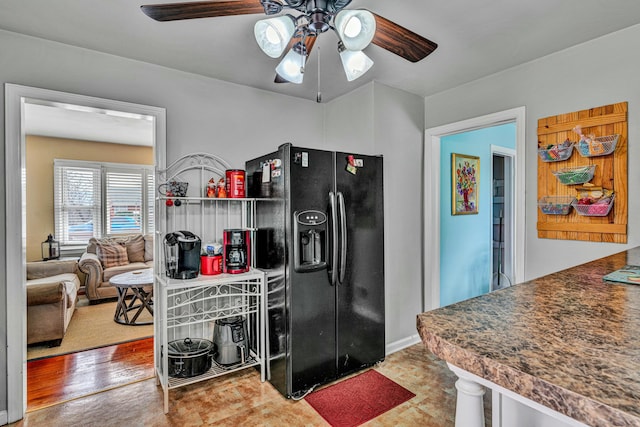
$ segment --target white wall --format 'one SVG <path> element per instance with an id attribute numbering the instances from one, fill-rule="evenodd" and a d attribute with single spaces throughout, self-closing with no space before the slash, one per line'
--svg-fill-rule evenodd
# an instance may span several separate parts
<path id="1" fill-rule="evenodd" d="M 374 149 L 374 135 L 373 118 L 374 88 L 373 84 L 367 84 L 343 96 L 337 98 L 326 104 L 324 117 L 325 123 L 325 138 L 327 149 L 334 150 L 351 151 L 361 154 L 375 155 L 382 154 Z"/>
<path id="2" fill-rule="evenodd" d="M 640 198 L 633 196 L 640 193 L 640 164 L 636 161 L 640 156 L 640 134 L 638 114 L 640 99 L 640 56 L 634 53 L 640 51 L 640 25 L 638 25 L 534 61 L 429 97 L 425 98 L 425 119 L 427 128 L 438 126 L 520 106 L 526 106 L 526 229 L 526 255 L 525 278 L 530 279 L 640 245 Z M 629 101 L 628 125 L 629 193 L 628 245 L 546 239 L 538 239 L 536 227 L 537 213 L 537 121 L 541 118 L 615 103 Z"/>
<path id="3" fill-rule="evenodd" d="M 424 127 L 423 98 L 416 95 L 376 83 L 374 87 L 374 113 L 373 122 L 375 151 L 384 156 L 385 224 L 386 338 L 388 352 L 414 342 L 417 336 L 416 327 L 416 315 L 424 310 L 422 306 L 422 258 L 422 223 L 423 213 L 422 184 Z"/>

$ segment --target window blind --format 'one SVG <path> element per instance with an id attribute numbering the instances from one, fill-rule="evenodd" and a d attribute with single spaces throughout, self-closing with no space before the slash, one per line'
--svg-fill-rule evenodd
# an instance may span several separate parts
<path id="1" fill-rule="evenodd" d="M 143 185 L 144 171 L 130 172 L 116 172 L 107 168 L 105 172 L 106 208 L 106 226 L 107 234 L 111 235 L 116 234 L 133 234 L 142 232 L 143 196 Z"/>
<path id="2" fill-rule="evenodd" d="M 54 180 L 55 230 L 57 238 L 61 244 L 71 244 L 88 241 L 91 237 L 96 236 L 101 227 L 101 213 L 102 209 L 100 175 L 100 167 L 89 167 L 67 166 L 57 163 L 54 169 Z"/>
<path id="3" fill-rule="evenodd" d="M 146 233 L 154 232 L 154 210 L 155 188 L 153 167 L 143 165 L 129 165 L 113 163 L 92 162 L 55 159 L 54 164 L 54 209 L 55 235 L 62 246 L 86 244 L 91 237 L 99 238 L 111 235 Z"/>
<path id="4" fill-rule="evenodd" d="M 146 208 L 147 215 L 146 224 L 147 226 L 146 233 L 153 233 L 155 229 L 155 190 L 156 192 L 155 183 L 155 176 L 153 171 L 147 169 L 147 210 Z"/>

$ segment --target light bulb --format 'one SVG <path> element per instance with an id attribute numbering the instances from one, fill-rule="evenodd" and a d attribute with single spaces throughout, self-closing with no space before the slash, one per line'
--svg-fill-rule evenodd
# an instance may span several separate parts
<path id="1" fill-rule="evenodd" d="M 335 15 L 334 23 L 337 34 L 347 50 L 356 51 L 361 51 L 371 43 L 376 31 L 376 23 L 375 16 L 370 12 L 366 10 L 342 10 Z"/>
<path id="2" fill-rule="evenodd" d="M 264 53 L 273 58 L 281 57 L 295 31 L 295 23 L 292 17 L 288 15 L 278 17 L 271 18 L 258 21 L 254 27 L 254 34 L 259 47 L 263 50 Z"/>
<path id="3" fill-rule="evenodd" d="M 347 50 L 339 44 L 339 51 L 344 70 L 348 81 L 352 81 L 360 77 L 368 71 L 373 66 L 373 62 L 364 52 L 360 51 L 356 52 Z"/>
<path id="4" fill-rule="evenodd" d="M 306 49 L 302 43 L 298 42 L 287 54 L 276 68 L 276 73 L 284 79 L 292 83 L 301 84 L 304 76 L 304 69 L 306 62 Z"/>

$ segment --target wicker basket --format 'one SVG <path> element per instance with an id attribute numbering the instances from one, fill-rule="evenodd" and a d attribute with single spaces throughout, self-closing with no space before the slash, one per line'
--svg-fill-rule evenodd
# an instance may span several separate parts
<path id="1" fill-rule="evenodd" d="M 595 170 L 596 165 L 590 165 L 588 166 L 577 167 L 571 168 L 564 168 L 557 171 L 552 172 L 562 184 L 569 185 L 582 184 L 588 182 L 593 178 Z"/>
<path id="2" fill-rule="evenodd" d="M 591 157 L 602 156 L 611 154 L 615 150 L 619 137 L 620 136 L 616 134 L 607 136 L 597 137 L 590 141 L 589 142 L 583 141 L 576 143 L 577 151 L 584 157 Z"/>
<path id="3" fill-rule="evenodd" d="M 570 211 L 575 198 L 571 196 L 544 196 L 538 201 L 538 205 L 542 213 L 549 215 L 567 215 Z"/>
<path id="4" fill-rule="evenodd" d="M 538 154 L 543 162 L 555 162 L 562 161 L 566 160 L 570 158 L 572 154 L 574 147 L 572 143 L 570 146 L 564 147 L 556 145 L 550 148 L 546 149 L 538 149 Z"/>
<path id="5" fill-rule="evenodd" d="M 571 203 L 578 214 L 584 216 L 593 216 L 598 217 L 607 216 L 611 210 L 614 204 L 615 194 L 611 199 L 610 203 L 606 204 L 598 204 L 584 205 L 578 204 L 577 200 Z"/>

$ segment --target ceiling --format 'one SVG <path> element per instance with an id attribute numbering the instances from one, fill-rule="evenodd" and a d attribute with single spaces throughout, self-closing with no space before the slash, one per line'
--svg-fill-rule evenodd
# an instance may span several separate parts
<path id="1" fill-rule="evenodd" d="M 302 85 L 273 83 L 274 69 L 280 60 L 267 57 L 259 50 L 253 35 L 253 24 L 264 15 L 249 15 L 166 22 L 155 22 L 138 9 L 141 4 L 171 3 L 177 0 L 55 0 L 1 0 L 0 5 L 0 28 L 176 69 L 239 84 L 315 101 L 319 83 L 323 101 L 328 101 L 373 80 L 422 96 L 433 94 L 635 24 L 640 23 L 640 0 L 538 0 L 534 1 L 490 0 L 479 1 L 467 0 L 354 0 L 348 8 L 367 8 L 437 43 L 439 49 L 415 65 L 374 45 L 364 49 L 376 64 L 365 76 L 353 82 L 346 82 L 336 50 L 337 39 L 333 31 L 322 34 L 311 55 Z M 321 66 L 318 80 L 318 56 Z"/>
<path id="2" fill-rule="evenodd" d="M 132 145 L 153 146 L 154 140 L 154 120 L 151 116 L 135 114 L 68 104 L 55 103 L 37 100 L 26 100 L 24 108 L 24 131 L 26 135 L 36 135 L 77 140 L 103 142 Z"/>

